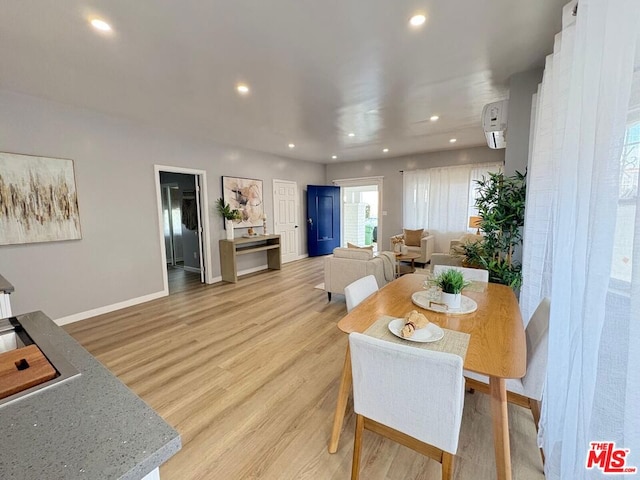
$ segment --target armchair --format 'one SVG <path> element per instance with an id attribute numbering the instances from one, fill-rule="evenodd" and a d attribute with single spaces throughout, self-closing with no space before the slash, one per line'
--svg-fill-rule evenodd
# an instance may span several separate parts
<path id="1" fill-rule="evenodd" d="M 435 249 L 435 236 L 430 234 L 425 230 L 421 231 L 419 245 L 413 245 L 407 244 L 406 237 L 412 233 L 415 235 L 419 230 L 406 230 L 401 234 L 395 235 L 390 238 L 390 247 L 393 252 L 394 240 L 399 239 L 405 240 L 405 245 L 410 253 L 415 253 L 420 254 L 420 257 L 415 259 L 415 262 L 425 264 L 431 262 L 431 257 Z"/>
<path id="2" fill-rule="evenodd" d="M 437 265 L 462 266 L 463 262 L 462 252 L 459 247 L 464 244 L 477 242 L 483 239 L 483 235 L 467 234 L 463 234 L 460 238 L 452 240 L 451 239 L 449 253 L 433 253 L 431 257 L 431 265 Z"/>

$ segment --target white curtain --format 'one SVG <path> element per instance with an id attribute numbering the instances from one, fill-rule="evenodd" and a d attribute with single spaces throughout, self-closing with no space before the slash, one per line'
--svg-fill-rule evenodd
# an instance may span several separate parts
<path id="1" fill-rule="evenodd" d="M 640 103 L 640 85 L 633 75 L 640 68 L 638 42 L 640 19 L 640 0 L 580 0 L 577 17 L 571 15 L 575 2 L 565 7 L 562 32 L 556 39 L 554 52 L 547 60 L 543 82 L 536 97 L 532 154 L 530 158 L 523 258 L 523 285 L 520 298 L 523 317 L 527 320 L 542 296 L 551 296 L 548 368 L 539 439 L 546 455 L 545 472 L 548 479 L 602 478 L 604 472 L 600 468 L 585 469 L 590 442 L 615 442 L 617 448 L 629 449 L 626 466 L 640 467 L 640 374 L 636 371 L 640 361 L 640 214 L 638 207 L 638 155 L 633 142 L 635 133 L 640 141 L 640 126 L 634 124 L 635 103 Z"/>
<path id="2" fill-rule="evenodd" d="M 486 164 L 467 165 L 450 167 L 439 167 L 421 170 L 405 171 L 403 175 L 403 224 L 406 229 L 418 229 L 423 228 L 436 235 L 436 243 L 435 248 L 437 252 L 449 252 L 449 241 L 467 232 L 469 217 L 473 212 L 475 181 L 490 173 L 500 171 L 502 164 L 490 163 Z"/>

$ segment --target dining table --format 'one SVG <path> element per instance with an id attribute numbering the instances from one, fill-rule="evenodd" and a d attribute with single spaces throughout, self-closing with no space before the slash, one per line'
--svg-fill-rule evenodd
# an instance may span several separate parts
<path id="1" fill-rule="evenodd" d="M 420 274 L 407 274 L 389 283 L 366 299 L 338 322 L 338 328 L 345 333 L 357 332 L 363 333 L 382 316 L 404 318 L 412 309 L 424 313 L 430 321 L 445 329 L 468 333 L 470 336 L 463 369 L 489 376 L 490 399 L 496 468 L 498 480 L 511 480 L 511 466 L 507 404 L 506 378 L 522 378 L 526 372 L 526 345 L 524 328 L 517 299 L 512 289 L 505 285 L 475 282 L 461 293 L 476 302 L 477 310 L 462 315 L 454 312 L 435 312 L 430 309 L 424 309 L 413 303 L 411 294 L 424 290 L 424 283 L 430 277 Z M 337 451 L 347 405 L 352 386 L 351 363 L 348 343 L 342 372 L 329 447 L 330 454 Z"/>

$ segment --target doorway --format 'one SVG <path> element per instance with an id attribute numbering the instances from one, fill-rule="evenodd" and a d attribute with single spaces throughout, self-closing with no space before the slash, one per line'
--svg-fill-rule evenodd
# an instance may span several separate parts
<path id="1" fill-rule="evenodd" d="M 162 196 L 163 223 L 167 268 L 171 267 L 175 268 L 179 267 L 184 268 L 184 257 L 182 237 L 183 228 L 181 210 L 181 199 L 182 193 L 179 186 L 175 183 L 167 183 L 167 176 L 180 175 L 184 174 L 168 174 L 165 172 L 161 172 L 160 177 Z M 184 175 L 186 178 L 191 176 Z M 199 273 L 199 267 L 196 272 Z M 192 177 L 190 180 L 195 181 Z"/>
<path id="2" fill-rule="evenodd" d="M 307 240 L 308 254 L 310 257 L 331 254 L 335 248 L 340 246 L 341 238 L 341 206 L 340 197 L 341 189 L 335 186 L 315 185 L 307 185 Z"/>
<path id="3" fill-rule="evenodd" d="M 155 165 L 156 184 L 162 251 L 164 289 L 166 294 L 174 293 L 194 284 L 203 283 L 210 283 L 210 254 L 208 231 L 208 218 L 203 212 L 202 205 L 207 205 L 206 194 L 206 177 L 204 171 Z"/>
<path id="4" fill-rule="evenodd" d="M 346 246 L 350 243 L 359 246 L 372 246 L 374 251 L 380 251 L 384 249 L 380 245 L 381 238 L 380 234 L 382 221 L 381 217 L 382 195 L 382 177 L 369 177 L 356 179 L 334 180 L 334 184 L 341 187 L 342 229 L 342 246 Z"/>
<path id="5" fill-rule="evenodd" d="M 299 217 L 300 213 L 297 183 L 293 181 L 279 180 L 273 179 L 274 213 L 274 233 L 281 235 L 281 259 L 282 263 L 286 263 L 299 259 Z"/>

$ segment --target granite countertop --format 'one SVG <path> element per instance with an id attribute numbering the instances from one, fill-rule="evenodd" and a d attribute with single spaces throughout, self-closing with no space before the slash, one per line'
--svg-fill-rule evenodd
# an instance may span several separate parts
<path id="1" fill-rule="evenodd" d="M 10 293 L 14 292 L 14 286 L 1 275 L 0 276 L 0 292 L 6 293 Z"/>
<path id="2" fill-rule="evenodd" d="M 110 479 L 139 480 L 166 461 L 181 448 L 180 435 L 154 411 L 63 330 L 40 311 L 16 317 L 19 321 L 36 326 L 39 334 L 45 335 L 63 357 L 79 370 L 81 374 L 0 407 L 0 478 L 4 480 L 61 479 Z"/>

